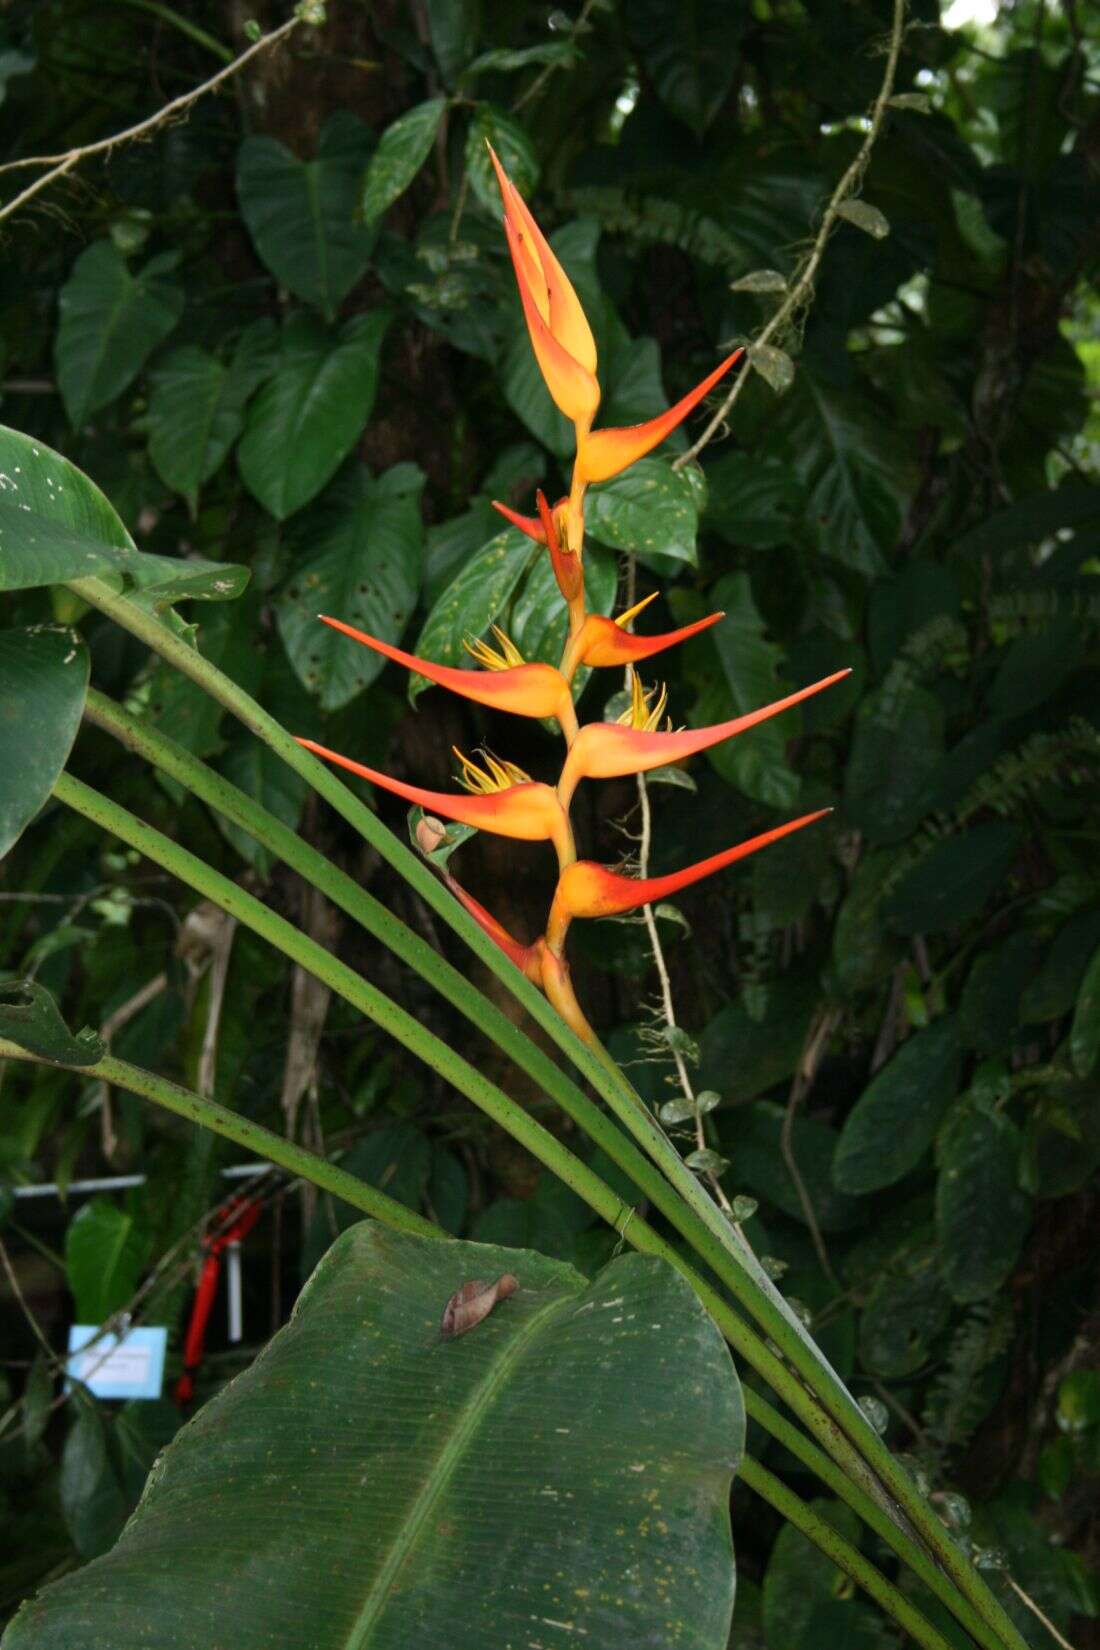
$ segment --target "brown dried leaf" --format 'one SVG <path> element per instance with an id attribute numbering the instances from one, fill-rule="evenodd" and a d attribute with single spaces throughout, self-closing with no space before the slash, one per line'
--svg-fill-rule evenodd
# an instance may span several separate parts
<path id="1" fill-rule="evenodd" d="M 460 1287 L 447 1302 L 442 1316 L 440 1333 L 445 1338 L 456 1338 L 475 1328 L 491 1312 L 498 1301 L 509 1298 L 519 1287 L 517 1277 L 505 1272 L 493 1284 L 481 1279 L 471 1280 Z"/>

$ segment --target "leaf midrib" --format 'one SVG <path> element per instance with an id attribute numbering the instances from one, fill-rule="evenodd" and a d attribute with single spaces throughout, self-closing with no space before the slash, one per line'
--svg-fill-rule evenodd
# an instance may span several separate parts
<path id="1" fill-rule="evenodd" d="M 386 1559 L 375 1578 L 358 1617 L 345 1640 L 345 1650 L 366 1650 L 370 1643 L 370 1636 L 384 1609 L 397 1576 L 410 1557 L 431 1516 L 451 1482 L 474 1437 L 509 1374 L 547 1319 L 576 1303 L 576 1295 L 558 1297 L 536 1313 L 503 1350 L 468 1399 L 449 1438 L 444 1445 L 395 1538 Z"/>

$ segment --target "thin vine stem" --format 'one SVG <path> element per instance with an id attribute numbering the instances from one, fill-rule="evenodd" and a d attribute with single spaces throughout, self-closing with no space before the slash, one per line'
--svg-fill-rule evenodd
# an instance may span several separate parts
<path id="1" fill-rule="evenodd" d="M 905 0 L 894 0 L 892 24 L 883 78 L 871 114 L 868 128 L 857 154 L 842 175 L 827 204 L 811 248 L 792 281 L 782 302 L 763 327 L 748 349 L 748 364 L 751 365 L 753 350 L 766 347 L 782 330 L 812 295 L 814 281 L 843 204 L 851 195 L 865 171 L 881 129 L 894 84 L 904 31 Z M 672 464 L 676 471 L 696 459 L 727 421 L 749 375 L 748 369 L 739 372 L 724 399 L 699 436 Z"/>
<path id="2" fill-rule="evenodd" d="M 300 4 L 289 19 L 270 33 L 261 37 L 205 82 L 174 99 L 154 114 L 130 127 L 87 145 L 53 155 L 22 157 L 0 166 L 0 173 L 37 166 L 49 168 L 11 200 L 0 207 L 0 222 L 9 217 L 85 159 L 108 152 L 120 145 L 145 137 L 186 110 L 195 102 L 217 88 L 240 71 L 259 54 L 284 40 L 306 19 Z"/>

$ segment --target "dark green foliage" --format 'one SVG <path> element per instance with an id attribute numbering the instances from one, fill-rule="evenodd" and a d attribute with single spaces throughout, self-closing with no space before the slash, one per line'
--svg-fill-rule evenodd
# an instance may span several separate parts
<path id="1" fill-rule="evenodd" d="M 0 843 L 7 851 L 0 915 L 0 1033 L 78 1067 L 75 1075 L 8 1065 L 0 1130 L 0 1212 L 9 1248 L 56 1348 L 73 1305 L 92 1316 L 133 1305 L 170 1328 L 176 1368 L 199 1227 L 226 1195 L 218 1171 L 236 1156 L 81 1075 L 100 1045 L 65 1029 L 110 1022 L 112 1047 L 330 1155 L 463 1238 L 534 1246 L 592 1275 L 620 1242 L 437 1080 L 127 852 L 47 801 L 62 763 L 309 928 L 552 1126 L 559 1121 L 472 1030 L 349 923 L 340 926 L 263 850 L 93 730 L 75 737 L 85 671 L 298 830 L 467 969 L 388 868 L 219 708 L 60 588 L 93 571 L 131 589 L 298 733 L 438 790 L 452 786 L 451 746 L 489 748 L 545 779 L 559 760 L 551 735 L 459 703 L 316 622 L 323 611 L 449 665 L 495 620 L 530 657 L 556 659 L 563 625 L 545 556 L 491 510 L 494 497 L 527 514 L 567 490 L 571 432 L 546 395 L 522 323 L 484 139 L 494 142 L 577 286 L 598 338 L 603 426 L 650 418 L 771 317 L 856 146 L 881 75 L 889 6 L 650 0 L 557 9 L 452 0 L 376 9 L 332 0 L 328 19 L 140 143 L 88 159 L 2 225 L 0 475 Z M 667 678 L 676 725 L 730 719 L 844 667 L 848 680 L 650 785 L 653 873 L 673 870 L 800 812 L 832 806 L 831 819 L 680 897 L 658 917 L 691 1081 L 721 1098 L 700 1124 L 751 1239 L 859 1395 L 888 1400 L 889 1443 L 920 1456 L 937 1492 L 963 1481 L 988 1499 L 963 1539 L 1008 1552 L 1013 1575 L 1076 1645 L 1096 1598 L 1073 1550 L 1095 1551 L 1099 1422 L 1048 1394 L 1098 1363 L 1092 1274 L 1100 1142 L 1100 748 L 1095 231 L 1097 68 L 1088 7 L 1005 6 L 988 29 L 941 28 L 934 0 L 912 0 L 897 88 L 854 208 L 829 241 L 808 303 L 746 381 L 728 426 L 689 467 L 673 468 L 706 415 L 588 498 L 588 601 L 607 613 L 654 592 L 637 630 L 657 632 L 726 608 L 722 624 L 642 670 L 646 686 Z M 12 2 L 0 26 L 0 164 L 104 139 L 201 81 L 247 40 L 226 7 Z M 0 1516 L 26 1506 L 18 1550 L 0 1563 L 0 1617 L 56 1569 L 111 1545 L 166 1428 L 158 1407 L 62 1406 L 12 1299 L 3 1298 L 13 1403 L 0 1392 Z M 735 1530 L 743 1566 L 733 1650 L 875 1645 L 879 1623 L 805 1543 L 748 1514 Z M 643 924 L 594 923 L 570 940 L 582 997 L 649 1104 L 680 1099 Z M 218 1310 L 202 1397 L 253 1356 L 351 1211 L 279 1186 L 244 1250 L 246 1346 L 229 1347 Z M 549 859 L 530 845 L 468 837 L 447 867 L 524 940 L 537 932 L 553 887 Z M 581 787 L 581 853 L 618 863 L 637 794 L 630 783 Z M 18 1184 L 140 1171 L 150 1180 L 133 1198 L 15 1201 Z M 581 715 L 602 717 L 623 678 L 593 672 Z M 686 1155 L 700 1147 L 689 1107 L 669 1129 Z M 404 836 L 404 809 L 379 796 L 379 813 Z M 0 178 L 9 201 L 33 173 Z"/>

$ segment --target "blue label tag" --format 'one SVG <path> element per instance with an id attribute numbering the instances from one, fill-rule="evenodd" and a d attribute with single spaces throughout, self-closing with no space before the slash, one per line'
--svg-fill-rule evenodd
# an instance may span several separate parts
<path id="1" fill-rule="evenodd" d="M 68 1376 L 83 1383 L 96 1397 L 110 1399 L 158 1399 L 162 1394 L 167 1335 L 165 1327 L 144 1327 L 131 1329 L 122 1336 L 101 1332 L 97 1325 L 75 1324 L 70 1327 L 66 1369 Z"/>

